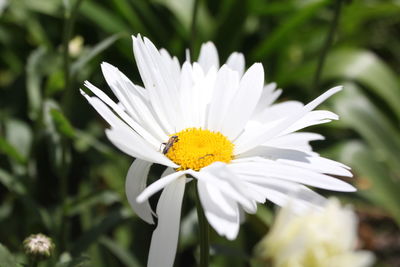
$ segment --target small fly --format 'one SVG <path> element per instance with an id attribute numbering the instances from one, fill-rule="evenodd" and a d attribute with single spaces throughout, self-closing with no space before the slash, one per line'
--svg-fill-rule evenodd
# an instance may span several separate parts
<path id="1" fill-rule="evenodd" d="M 214 154 L 207 154 L 203 156 L 198 158 L 199 160 L 202 159 L 206 158 L 208 156 L 214 156 Z"/>
<path id="2" fill-rule="evenodd" d="M 170 149 L 174 144 L 176 142 L 180 139 L 177 138 L 179 137 L 175 135 L 173 137 L 172 135 L 166 143 L 162 143 L 163 146 L 164 144 L 164 147 L 162 151 L 163 154 L 167 154 Z"/>

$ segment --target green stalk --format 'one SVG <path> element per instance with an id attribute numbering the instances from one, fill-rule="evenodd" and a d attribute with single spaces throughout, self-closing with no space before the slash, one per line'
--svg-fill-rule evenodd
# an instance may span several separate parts
<path id="1" fill-rule="evenodd" d="M 330 28 L 322 48 L 314 78 L 314 92 L 317 92 L 320 82 L 322 72 L 325 61 L 329 50 L 332 45 L 335 33 L 337 29 L 341 12 L 343 0 L 337 0 L 335 1 L 334 12 L 334 16 L 331 23 Z"/>
<path id="2" fill-rule="evenodd" d="M 195 187 L 196 205 L 198 220 L 199 230 L 200 252 L 200 267 L 208 267 L 209 265 L 209 227 L 208 223 L 204 214 L 204 211 L 201 204 L 198 191 L 197 181 L 195 181 Z"/>
<path id="3" fill-rule="evenodd" d="M 73 31 L 75 22 L 79 7 L 83 0 L 76 0 L 73 7 L 71 8 L 70 12 L 66 12 L 65 16 L 65 20 L 63 34 L 63 61 L 64 65 L 65 83 L 65 90 L 68 91 L 70 86 L 70 68 L 69 47 L 69 42 L 71 38 Z"/>
<path id="4" fill-rule="evenodd" d="M 191 26 L 190 31 L 191 31 L 190 46 L 191 57 L 193 58 L 194 56 L 195 44 L 197 31 L 196 29 L 197 23 L 196 25 L 199 5 L 200 0 L 195 0 L 193 5 L 192 16 Z"/>
<path id="5" fill-rule="evenodd" d="M 35 259 L 29 259 L 28 267 L 37 267 L 38 265 L 38 261 Z"/>
<path id="6" fill-rule="evenodd" d="M 65 15 L 65 19 L 63 33 L 63 42 L 62 46 L 63 58 L 63 66 L 65 83 L 64 90 L 64 95 L 62 100 L 62 104 L 64 112 L 67 113 L 70 102 L 73 95 L 73 91 L 69 89 L 71 89 L 71 82 L 70 63 L 69 48 L 69 44 L 71 37 L 73 33 L 75 23 L 79 8 L 83 0 L 76 0 L 74 4 L 69 12 L 67 11 Z"/>
<path id="7" fill-rule="evenodd" d="M 64 112 L 67 113 L 69 103 L 73 95 L 71 88 L 70 58 L 69 53 L 69 44 L 71 37 L 73 33 L 75 23 L 79 8 L 83 0 L 76 0 L 74 4 L 70 10 L 66 10 L 64 23 L 63 36 L 63 41 L 62 48 L 64 77 L 65 81 L 64 95 L 62 100 L 62 104 Z M 60 170 L 60 192 L 62 204 L 61 216 L 60 217 L 59 242 L 60 252 L 66 249 L 68 232 L 68 224 L 66 216 L 66 211 L 68 192 L 68 171 L 69 165 L 68 161 L 66 157 L 69 148 L 68 144 L 66 140 L 62 140 L 62 165 Z"/>

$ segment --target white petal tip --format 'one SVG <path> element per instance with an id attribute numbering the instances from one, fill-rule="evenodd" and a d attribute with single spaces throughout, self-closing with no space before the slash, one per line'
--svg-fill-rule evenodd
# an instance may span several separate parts
<path id="1" fill-rule="evenodd" d="M 226 235 L 226 238 L 231 241 L 235 240 L 237 236 L 238 235 L 228 235 L 230 236 Z"/>
<path id="2" fill-rule="evenodd" d="M 114 71 L 118 70 L 118 68 L 106 62 L 102 62 L 101 64 L 101 68 L 103 72 L 103 73 L 107 71 Z"/>
<path id="3" fill-rule="evenodd" d="M 252 68 L 256 68 L 262 70 L 263 70 L 263 66 L 262 63 L 256 62 L 258 63 L 255 63 L 248 69 Z"/>
<path id="4" fill-rule="evenodd" d="M 331 95 L 335 94 L 343 89 L 343 86 L 341 85 L 339 86 L 337 86 L 332 88 L 327 91 L 327 93 L 330 92 L 330 96 Z"/>
<path id="5" fill-rule="evenodd" d="M 146 201 L 148 199 L 146 197 L 141 194 L 136 198 L 136 200 L 138 203 L 142 203 Z"/>
<path id="6" fill-rule="evenodd" d="M 133 41 L 136 41 L 137 39 L 141 39 L 141 35 L 139 32 L 136 36 L 134 35 L 131 36 Z"/>
<path id="7" fill-rule="evenodd" d="M 358 189 L 353 186 L 347 183 L 345 184 L 340 188 L 335 189 L 335 191 L 348 192 L 356 192 L 357 190 Z"/>

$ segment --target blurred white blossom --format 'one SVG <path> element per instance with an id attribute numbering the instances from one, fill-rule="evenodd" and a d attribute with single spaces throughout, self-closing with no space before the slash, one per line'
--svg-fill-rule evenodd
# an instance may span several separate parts
<path id="1" fill-rule="evenodd" d="M 84 41 L 83 37 L 78 35 L 79 36 L 76 36 L 72 39 L 70 41 L 68 45 L 69 54 L 73 57 L 75 57 L 79 56 L 82 51 Z"/>
<path id="2" fill-rule="evenodd" d="M 270 231 L 258 245 L 256 249 L 257 255 L 264 260 L 268 261 L 274 267 L 366 267 L 371 265 L 374 261 L 374 257 L 372 253 L 367 251 L 356 251 L 357 241 L 357 220 L 356 216 L 350 207 L 342 207 L 337 199 L 330 199 L 323 210 L 311 210 L 300 215 L 296 215 L 290 205 L 290 204 L 280 210 L 276 220 Z"/>
<path id="3" fill-rule="evenodd" d="M 7 6 L 8 5 L 8 1 L 6 0 L 0 0 L 0 14 L 1 16 L 4 10 Z"/>

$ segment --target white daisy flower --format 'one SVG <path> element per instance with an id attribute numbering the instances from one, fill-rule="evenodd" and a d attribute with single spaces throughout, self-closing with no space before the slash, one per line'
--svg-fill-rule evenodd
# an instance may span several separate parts
<path id="1" fill-rule="evenodd" d="M 297 266 L 318 267 L 367 267 L 372 265 L 374 261 L 374 257 L 372 253 L 368 251 L 356 250 L 358 241 L 357 232 L 357 217 L 351 208 L 347 206 L 342 207 L 337 199 L 330 199 L 326 204 L 322 210 L 310 210 L 299 216 L 294 214 L 290 203 L 279 211 L 278 215 L 272 227 L 269 232 L 258 245 L 256 250 L 259 258 L 267 261 L 270 260 L 273 267 L 293 267 Z"/>
<path id="2" fill-rule="evenodd" d="M 144 86 L 135 85 L 115 67 L 107 63 L 102 63 L 103 76 L 120 102 L 115 102 L 99 89 L 87 81 L 84 85 L 97 96 L 90 97 L 81 91 L 88 101 L 111 126 L 105 133 L 112 143 L 125 153 L 136 158 L 129 170 L 126 181 L 127 197 L 136 214 L 149 223 L 154 223 L 154 215 L 159 219 L 153 235 L 149 255 L 148 266 L 172 266 L 177 246 L 182 200 L 186 182 L 192 177 L 197 178 L 199 195 L 207 220 L 218 233 L 230 239 L 236 238 L 239 228 L 241 210 L 255 214 L 258 203 L 264 203 L 267 199 L 279 205 L 285 204 L 291 195 L 297 196 L 294 206 L 299 211 L 314 205 L 316 199 L 323 203 L 323 198 L 305 186 L 309 186 L 338 191 L 355 191 L 354 187 L 329 175 L 351 176 L 349 168 L 342 164 L 319 156 L 309 145 L 310 141 L 324 139 L 321 135 L 296 131 L 306 127 L 338 119 L 337 115 L 328 111 L 313 111 L 318 105 L 342 88 L 332 88 L 307 105 L 294 101 L 273 104 L 280 93 L 275 84 L 264 85 L 264 71 L 261 63 L 255 63 L 246 72 L 244 57 L 239 53 L 232 53 L 226 63 L 220 68 L 216 47 L 210 42 L 203 44 L 198 61 L 191 64 L 187 59 L 181 67 L 176 57 L 171 57 L 165 49 L 158 50 L 151 41 L 139 35 L 133 38 L 134 54 Z M 168 167 L 160 179 L 148 186 L 146 182 L 150 167 L 154 162 Z M 163 188 L 156 212 L 152 211 L 148 199 Z"/>

